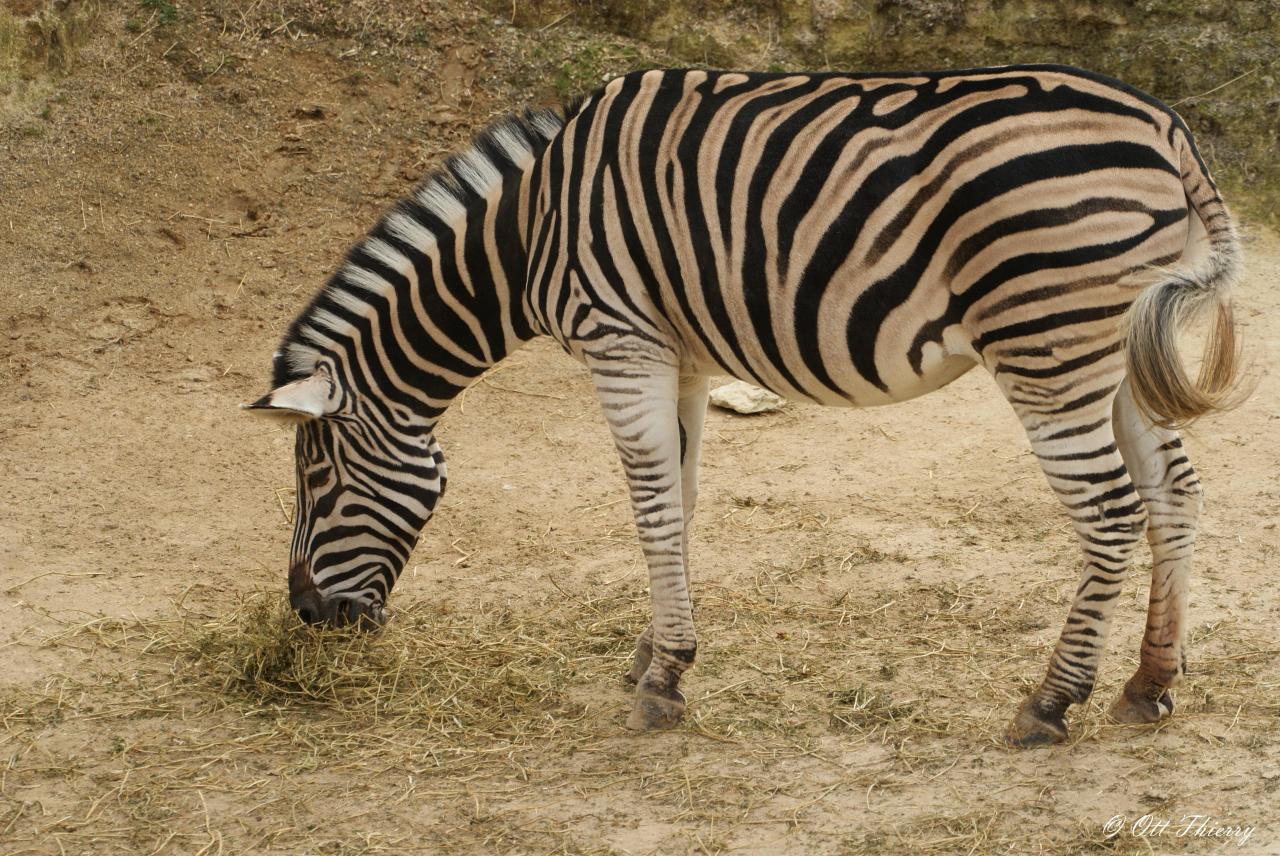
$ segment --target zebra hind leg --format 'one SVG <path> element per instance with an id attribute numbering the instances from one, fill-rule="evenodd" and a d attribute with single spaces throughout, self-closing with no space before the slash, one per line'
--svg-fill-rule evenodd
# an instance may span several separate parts
<path id="1" fill-rule="evenodd" d="M 1184 651 L 1190 570 L 1202 497 L 1200 482 L 1183 449 L 1177 432 L 1151 424 L 1139 411 L 1125 383 L 1115 399 L 1114 414 L 1119 447 L 1150 516 L 1147 536 L 1154 555 L 1147 621 L 1141 645 L 1139 667 L 1109 710 L 1111 718 L 1122 723 L 1154 723 L 1172 714 L 1174 704 L 1169 690 L 1183 678 L 1186 660 Z"/>
<path id="2" fill-rule="evenodd" d="M 1121 590 L 1128 564 L 1146 528 L 1147 511 L 1129 476 L 1115 440 L 1111 416 L 1111 397 L 1066 410 L 1054 395 L 1033 404 L 1025 394 L 1016 396 L 1006 390 L 1028 433 L 1032 447 L 1052 488 L 1069 512 L 1084 554 L 1084 567 L 1069 614 L 1042 682 L 1023 702 L 1007 730 L 1006 740 L 1013 745 L 1026 746 L 1059 742 L 1067 738 L 1065 714 L 1071 704 L 1084 702 L 1091 694 L 1108 633 L 1113 609 Z"/>

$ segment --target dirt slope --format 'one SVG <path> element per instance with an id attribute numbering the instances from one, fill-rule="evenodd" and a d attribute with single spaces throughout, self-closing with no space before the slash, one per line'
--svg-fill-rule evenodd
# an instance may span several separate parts
<path id="1" fill-rule="evenodd" d="M 486 710 L 483 696 L 437 737 L 397 719 L 382 726 L 337 697 L 331 703 L 256 696 L 206 656 L 243 629 L 244 597 L 257 589 L 283 593 L 292 487 L 292 434 L 236 410 L 265 389 L 269 356 L 283 327 L 385 204 L 488 118 L 546 90 L 526 83 L 544 35 L 519 33 L 466 6 L 424 13 L 424 33 L 402 41 L 307 33 L 258 4 L 204 4 L 168 24 L 132 3 L 111 10 L 52 100 L 6 122 L 0 164 L 0 847 L 1 852 L 350 852 L 458 850 L 576 852 L 1280 852 L 1277 623 L 1280 618 L 1280 382 L 1266 374 L 1246 407 L 1200 424 L 1186 442 L 1209 493 L 1194 584 L 1192 670 L 1171 723 L 1157 730 L 1108 727 L 1099 713 L 1134 666 L 1150 561 L 1135 568 L 1094 705 L 1075 718 L 1073 745 L 1014 753 L 995 742 L 1018 698 L 1040 675 L 1075 584 L 1077 547 L 1008 407 L 976 371 L 936 395 L 890 409 L 854 412 L 798 407 L 768 418 L 711 415 L 694 556 L 702 651 L 687 684 L 691 721 L 677 733 L 638 737 L 625 732 L 624 656 L 643 619 L 644 581 L 611 444 L 582 370 L 545 341 L 535 342 L 470 391 L 439 432 L 451 465 L 450 492 L 401 581 L 379 657 L 410 650 L 432 626 L 463 639 L 468 625 L 500 628 L 509 649 L 450 652 L 462 670 L 528 666 L 530 709 Z M 1254 352 L 1264 359 L 1280 338 L 1280 238 L 1251 230 L 1239 311 Z M 1180 817 L 1197 814 L 1254 830 L 1245 841 L 1178 834 Z M 1106 836 L 1102 824 L 1114 815 L 1172 820 L 1164 834 Z M 399 661 L 409 670 L 442 652 L 430 645 Z M 392 681 L 379 691 L 391 711 L 406 692 Z"/>

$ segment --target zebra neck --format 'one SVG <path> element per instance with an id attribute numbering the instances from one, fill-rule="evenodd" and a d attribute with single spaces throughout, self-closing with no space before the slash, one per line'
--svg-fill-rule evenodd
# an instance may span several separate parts
<path id="1" fill-rule="evenodd" d="M 414 400 L 403 403 L 433 425 L 457 396 L 486 371 L 540 332 L 528 311 L 525 297 L 527 260 L 526 231 L 522 222 L 522 204 L 529 176 L 524 172 L 508 177 L 493 194 L 473 199 L 453 217 L 436 219 L 403 203 L 384 220 L 387 247 L 396 250 L 402 259 L 386 259 L 405 273 L 385 314 L 386 331 L 379 331 L 388 375 L 395 374 L 389 389 Z M 448 205 L 438 200 L 430 200 L 433 213 Z M 365 243 L 376 241 L 380 226 Z M 359 263 L 359 253 L 352 253 L 352 263 Z M 429 236 L 420 232 L 426 226 Z"/>
<path id="2" fill-rule="evenodd" d="M 289 331 L 277 358 L 275 386 L 310 374 L 323 361 L 345 386 L 398 423 L 431 427 L 450 404 L 475 379 L 537 333 L 524 300 L 526 253 L 518 203 L 525 183 L 522 176 L 513 176 L 487 197 L 476 196 L 465 205 L 458 198 L 433 198 L 430 184 L 402 202 L 350 251 L 346 262 Z"/>
<path id="3" fill-rule="evenodd" d="M 323 360 L 356 395 L 400 425 L 431 428 L 447 407 L 471 382 L 541 330 L 530 313 L 526 295 L 530 187 L 534 185 L 541 153 L 564 121 L 553 111 L 531 111 L 496 122 L 465 152 L 454 157 L 391 210 L 349 254 L 346 263 L 291 326 L 276 357 L 274 387 L 310 375 Z"/>

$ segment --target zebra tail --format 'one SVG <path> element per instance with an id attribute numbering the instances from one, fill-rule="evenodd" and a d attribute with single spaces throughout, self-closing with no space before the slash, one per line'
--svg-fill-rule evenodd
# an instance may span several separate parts
<path id="1" fill-rule="evenodd" d="M 1232 409 L 1247 397 L 1249 390 L 1242 389 L 1241 354 L 1229 292 L 1239 273 L 1240 250 L 1235 227 L 1189 136 L 1183 136 L 1181 170 L 1186 196 L 1208 235 L 1208 255 L 1187 271 L 1163 272 L 1160 281 L 1142 291 L 1129 310 L 1127 329 L 1127 373 L 1135 401 L 1153 423 L 1171 429 L 1183 428 L 1207 413 Z M 1212 308 L 1214 313 L 1199 371 L 1194 381 L 1188 374 L 1177 348 L 1177 333 Z"/>

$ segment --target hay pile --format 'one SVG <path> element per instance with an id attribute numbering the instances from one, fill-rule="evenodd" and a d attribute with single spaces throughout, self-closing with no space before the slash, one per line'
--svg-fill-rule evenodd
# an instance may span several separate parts
<path id="1" fill-rule="evenodd" d="M 1005 717 L 1037 673 L 1064 594 L 1026 600 L 1028 593 L 918 584 L 891 592 L 828 591 L 826 574 L 884 557 L 857 551 L 786 567 L 758 566 L 751 586 L 700 586 L 701 663 L 686 681 L 691 708 L 675 734 L 637 737 L 621 727 L 630 701 L 622 679 L 648 600 L 633 584 L 614 586 L 585 599 L 554 591 L 512 608 L 455 609 L 405 598 L 396 601 L 393 621 L 378 635 L 308 629 L 297 621 L 279 591 L 247 593 L 217 615 L 180 607 L 164 617 L 70 623 L 39 646 L 76 662 L 38 686 L 0 690 L 0 836 L 7 852 L 224 852 L 275 848 L 305 852 L 381 852 L 421 846 L 424 826 L 442 847 L 570 852 L 612 852 L 555 820 L 555 793 L 573 793 L 575 812 L 596 804 L 601 834 L 636 823 L 634 812 L 653 810 L 704 835 L 700 849 L 711 853 L 758 826 L 811 836 L 834 805 L 892 803 L 938 777 L 979 775 L 955 769 L 962 759 L 1009 758 L 1018 774 L 997 774 L 1009 799 L 1041 800 L 1046 784 L 1014 754 L 995 747 Z M 886 834 L 882 824 L 849 845 L 859 852 L 1077 852 L 1106 844 L 1109 852 L 1131 852 L 1129 842 L 1105 842 L 1091 823 L 1032 835 L 1008 809 L 964 803 Z M 1232 715 L 1244 729 L 1280 711 L 1266 679 L 1269 652 L 1231 640 L 1231 671 L 1240 678 L 1212 699 L 1192 685 L 1179 696 L 1182 730 Z M 1107 693 L 1072 723 L 1075 741 L 1105 741 L 1119 730 L 1100 719 Z M 768 526 L 787 509 L 764 509 L 742 524 Z M 1106 681 L 1115 688 L 1132 664 L 1116 657 Z M 1201 630 L 1200 650 L 1232 627 Z M 35 786 L 58 797 L 24 801 L 19 795 Z M 1143 753 L 1145 743 L 1122 742 L 1112 748 Z"/>

